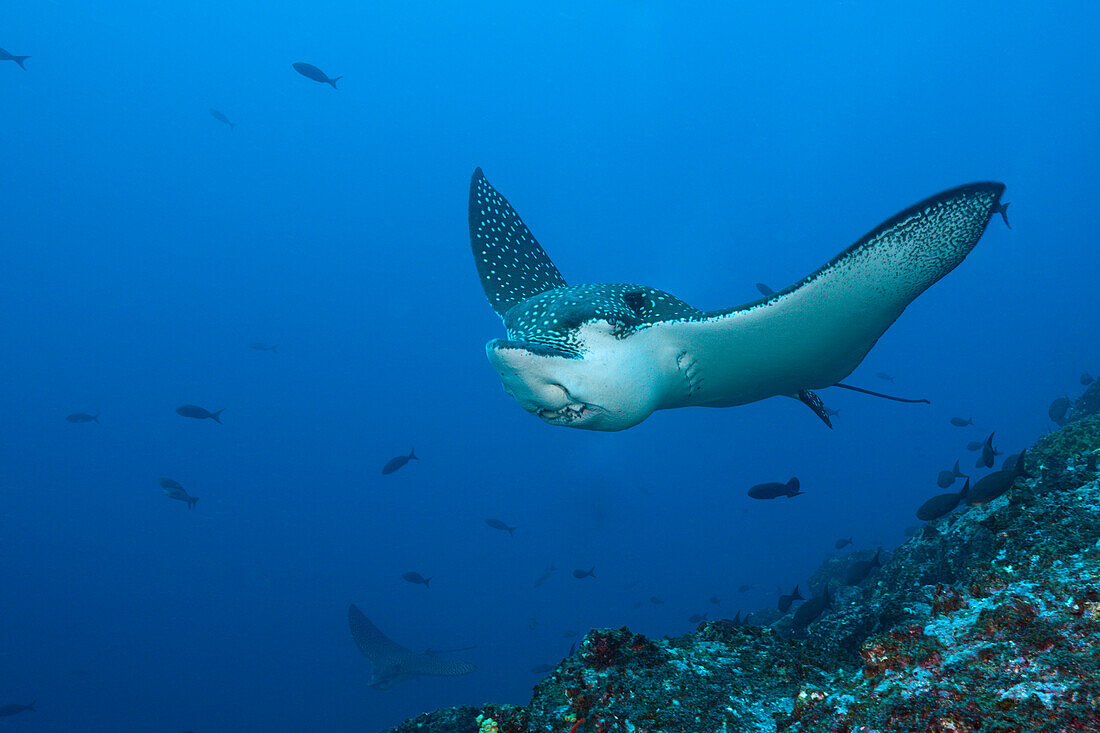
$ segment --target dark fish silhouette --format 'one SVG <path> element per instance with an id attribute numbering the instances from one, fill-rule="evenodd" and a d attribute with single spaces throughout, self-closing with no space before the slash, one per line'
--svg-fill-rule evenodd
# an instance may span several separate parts
<path id="1" fill-rule="evenodd" d="M 1003 203 L 999 202 L 992 207 L 991 215 L 999 213 L 1001 216 L 1007 228 L 1012 229 L 1007 218 L 1007 208 L 1010 204 L 1010 202 Z"/>
<path id="2" fill-rule="evenodd" d="M 974 424 L 972 418 L 964 419 L 957 417 L 950 418 L 950 422 L 953 426 L 960 427 L 966 427 Z"/>
<path id="3" fill-rule="evenodd" d="M 398 456 L 391 459 L 384 465 L 381 471 L 383 475 L 391 474 L 404 466 L 411 460 L 420 460 L 415 454 L 415 450 L 411 448 L 409 456 Z"/>
<path id="4" fill-rule="evenodd" d="M 555 665 L 545 664 L 538 664 L 533 666 L 530 670 L 532 673 L 539 674 L 543 674 L 551 671 L 555 669 Z"/>
<path id="5" fill-rule="evenodd" d="M 1011 454 L 1003 460 L 1001 468 L 1002 471 L 1010 471 L 1014 469 L 1021 454 L 1017 453 L 1015 454 Z"/>
<path id="6" fill-rule="evenodd" d="M 562 638 L 574 638 L 578 636 L 579 632 L 575 630 L 567 630 L 563 633 Z"/>
<path id="7" fill-rule="evenodd" d="M 967 444 L 967 451 L 976 451 L 982 448 L 984 441 L 969 441 Z"/>
<path id="8" fill-rule="evenodd" d="M 219 418 L 220 414 L 225 411 L 225 407 L 214 412 L 210 412 L 204 408 L 194 405 L 187 404 L 176 408 L 176 413 L 182 416 L 195 419 L 213 419 L 217 424 L 222 424 Z"/>
<path id="9" fill-rule="evenodd" d="M 895 382 L 894 378 L 890 375 L 886 373 L 882 372 L 878 372 L 875 376 L 880 379 L 893 383 Z"/>
<path id="10" fill-rule="evenodd" d="M 430 589 L 429 585 L 431 577 L 426 578 L 415 572 L 409 571 L 402 574 L 402 578 L 408 582 L 415 584 L 420 584 L 424 585 L 426 589 Z"/>
<path id="11" fill-rule="evenodd" d="M 799 600 L 805 600 L 803 596 L 800 594 L 798 585 L 796 585 L 790 594 L 780 595 L 777 604 L 777 609 L 784 614 L 789 610 L 794 601 Z"/>
<path id="12" fill-rule="evenodd" d="M 543 572 L 535 581 L 533 587 L 538 587 L 548 580 L 550 576 L 556 569 L 556 567 L 552 561 L 550 566 L 546 569 Z"/>
<path id="13" fill-rule="evenodd" d="M 746 592 L 754 588 L 754 585 L 750 584 L 743 584 L 738 587 L 737 592 L 741 593 Z"/>
<path id="14" fill-rule="evenodd" d="M 748 496 L 752 498 L 765 500 L 772 499 L 782 496 L 789 497 L 794 497 L 800 495 L 805 492 L 799 491 L 800 483 L 797 477 L 793 477 L 786 484 L 775 482 L 759 484 L 752 487 L 748 490 Z"/>
<path id="15" fill-rule="evenodd" d="M 519 527 L 510 526 L 498 519 L 491 518 L 484 520 L 489 527 L 499 530 L 508 532 L 510 536 L 513 536 L 514 530 Z"/>
<path id="16" fill-rule="evenodd" d="M 996 453 L 993 447 L 992 442 L 995 433 L 991 433 L 983 444 L 981 451 L 981 456 L 977 462 L 975 467 L 983 467 L 990 468 L 993 466 Z"/>
<path id="17" fill-rule="evenodd" d="M 211 108 L 209 111 L 213 118 L 229 126 L 231 132 L 237 125 L 237 123 L 231 122 L 225 114 L 216 109 Z"/>
<path id="18" fill-rule="evenodd" d="M 956 493 L 941 494 L 933 497 L 919 507 L 916 514 L 917 518 L 923 521 L 931 521 L 952 512 L 967 495 L 970 490 L 970 483 L 968 478 L 962 490 Z"/>
<path id="19" fill-rule="evenodd" d="M 389 689 L 403 681 L 421 676 L 457 676 L 467 674 L 476 670 L 475 665 L 461 660 L 440 657 L 429 654 L 417 654 L 387 638 L 353 603 L 349 606 L 348 619 L 352 637 L 362 654 L 370 660 L 373 668 L 372 682 L 368 685 L 375 689 Z"/>
<path id="20" fill-rule="evenodd" d="M 166 495 L 168 498 L 186 502 L 190 510 L 198 500 L 198 497 L 190 496 L 178 482 L 170 478 L 162 477 L 157 480 L 162 489 L 162 493 Z"/>
<path id="21" fill-rule="evenodd" d="M 948 488 L 954 483 L 957 478 L 968 478 L 960 472 L 959 463 L 957 460 L 952 470 L 946 470 L 939 472 L 937 479 L 937 483 L 940 488 Z"/>
<path id="22" fill-rule="evenodd" d="M 834 417 L 839 415 L 839 410 L 835 410 L 823 405 L 824 411 L 827 417 Z"/>
<path id="23" fill-rule="evenodd" d="M 652 604 L 657 605 L 663 605 L 664 601 L 658 597 L 654 596 L 649 599 Z"/>
<path id="24" fill-rule="evenodd" d="M 696 613 L 688 618 L 689 623 L 693 623 L 698 624 L 707 619 L 707 614 L 702 614 Z"/>
<path id="25" fill-rule="evenodd" d="M 92 415 L 84 413 L 74 413 L 66 416 L 65 420 L 71 423 L 85 423 L 94 422 L 98 424 L 99 422 L 98 418 L 100 414 Z"/>
<path id="26" fill-rule="evenodd" d="M 1066 415 L 1071 406 L 1070 400 L 1065 397 L 1061 397 L 1054 400 L 1050 405 L 1048 409 L 1048 417 L 1059 426 L 1063 426 L 1067 423 Z"/>
<path id="27" fill-rule="evenodd" d="M 835 543 L 835 549 L 842 549 L 847 546 L 853 544 L 853 538 L 840 538 Z"/>
<path id="28" fill-rule="evenodd" d="M 831 606 L 831 599 L 827 585 L 823 596 L 815 596 L 801 605 L 795 612 L 792 622 L 792 628 L 796 630 L 805 630 L 809 624 L 816 620 L 827 607 Z"/>
<path id="29" fill-rule="evenodd" d="M 1083 386 L 1087 386 L 1091 384 L 1095 379 L 1087 372 L 1083 372 L 1080 377 L 1080 384 Z"/>
<path id="30" fill-rule="evenodd" d="M 589 570 L 585 571 L 582 569 L 575 569 L 572 574 L 574 578 L 581 579 L 590 577 L 594 577 L 594 567 Z"/>
<path id="31" fill-rule="evenodd" d="M 775 294 L 774 290 L 765 284 L 759 282 L 754 285 L 760 293 L 765 297 L 769 297 Z"/>
<path id="32" fill-rule="evenodd" d="M 846 585 L 851 586 L 860 584 L 874 568 L 881 567 L 880 559 L 881 551 L 880 547 L 870 561 L 865 560 L 857 561 L 849 566 L 846 573 Z"/>
<path id="33" fill-rule="evenodd" d="M 716 596 L 712 596 L 708 599 L 711 604 L 717 605 L 720 605 L 720 599 Z"/>
<path id="34" fill-rule="evenodd" d="M 0 707 L 0 718 L 12 716 L 25 711 L 37 712 L 36 711 L 35 707 L 36 701 L 32 701 L 31 703 L 25 705 L 16 703 L 6 704 Z"/>
<path id="35" fill-rule="evenodd" d="M 259 351 L 264 351 L 277 352 L 277 345 L 270 345 L 265 343 L 259 342 L 253 342 L 248 344 L 249 348 Z"/>
<path id="36" fill-rule="evenodd" d="M 322 71 L 317 67 L 307 63 L 301 62 L 292 63 L 292 66 L 298 73 L 310 79 L 318 82 L 330 84 L 336 90 L 336 82 L 342 78 L 342 75 L 331 79 Z"/>
<path id="37" fill-rule="evenodd" d="M 1011 489 L 1017 479 L 1022 477 L 1026 478 L 1030 476 L 1025 467 L 1025 451 L 1020 454 L 1011 470 L 998 471 L 987 475 L 975 483 L 963 500 L 968 506 L 981 506 L 999 497 Z"/>
<path id="38" fill-rule="evenodd" d="M 0 47 L 0 61 L 7 60 L 14 61 L 21 68 L 25 71 L 25 67 L 24 63 L 26 59 L 30 58 L 30 56 L 21 56 L 13 55 Z"/>

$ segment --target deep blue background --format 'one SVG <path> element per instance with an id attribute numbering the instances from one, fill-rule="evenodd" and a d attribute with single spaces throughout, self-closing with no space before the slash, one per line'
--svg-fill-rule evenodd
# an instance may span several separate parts
<path id="1" fill-rule="evenodd" d="M 4 729 L 34 731 L 366 731 L 442 705 L 528 699 L 535 663 L 555 663 L 570 647 L 564 630 L 623 624 L 652 635 L 685 633 L 690 614 L 771 606 L 777 587 L 804 581 L 843 535 L 861 548 L 897 545 L 942 468 L 974 458 L 962 446 L 995 428 L 1000 448 L 1016 451 L 1050 428 L 1045 407 L 1054 396 L 1079 393 L 1078 372 L 1100 368 L 1095 326 L 1100 303 L 1095 245 L 1100 9 L 1095 3 L 790 3 L 716 11 L 713 3 L 469 2 L 75 2 L 3 4 L 0 47 L 31 56 L 26 71 L 0 61 L 2 201 L 0 211 L 0 704 L 37 698 L 39 711 L 6 721 Z M 570 282 L 626 281 L 661 287 L 706 310 L 755 299 L 754 281 L 786 287 L 898 210 L 951 185 L 988 178 L 1007 182 L 1012 231 L 996 220 L 967 262 L 917 300 L 848 381 L 934 401 L 911 407 L 828 389 L 821 396 L 841 413 L 832 432 L 794 400 L 775 399 L 737 409 L 669 411 L 619 435 L 554 429 L 531 418 L 502 393 L 482 346 L 503 331 L 480 289 L 467 247 L 467 179 L 477 164 L 512 202 Z M 376 691 L 346 628 L 347 603 L 355 602 L 392 638 L 416 650 L 473 644 L 477 673 Z M 790 501 L 752 502 L 748 485 L 798 475 L 807 494 Z M 201 499 L 193 511 L 160 494 L 156 478 L 170 475 Z M 174 415 L 183 402 L 226 409 L 223 427 Z M 305 60 L 343 78 L 338 91 L 295 74 L 290 63 Z M 413 445 L 423 460 L 383 478 L 380 465 Z M 486 516 L 520 525 L 513 539 L 485 526 Z M 406 569 L 434 577 L 430 591 L 400 579 Z M 73 411 L 101 413 L 102 425 L 65 423 Z M 983 430 L 951 428 L 950 416 L 973 416 Z M 233 132 L 208 115 L 213 106 L 240 124 Z M 540 589 L 531 583 L 553 561 L 560 569 Z M 570 570 L 593 565 L 597 578 L 576 582 Z M 279 344 L 275 354 L 247 349 L 252 340 Z"/>

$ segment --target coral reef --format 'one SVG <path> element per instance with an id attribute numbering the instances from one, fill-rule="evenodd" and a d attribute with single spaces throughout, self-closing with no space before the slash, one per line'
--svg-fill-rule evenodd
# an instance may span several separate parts
<path id="1" fill-rule="evenodd" d="M 578 651 L 538 684 L 528 706 L 488 706 L 437 711 L 406 722 L 391 733 L 656 733 L 728 731 L 779 731 L 799 733 L 863 731 L 1005 732 L 1100 731 L 1100 490 L 1095 458 L 1100 452 L 1100 415 L 1080 411 L 1066 427 L 1039 440 L 1025 458 L 1030 479 L 1020 478 L 1012 490 L 985 505 L 957 511 L 931 523 L 888 556 L 856 585 L 845 585 L 849 567 L 872 556 L 866 551 L 828 560 L 809 582 L 816 597 L 829 588 L 831 606 L 805 629 L 792 629 L 791 615 L 768 611 L 751 615 L 749 625 L 705 621 L 693 635 L 654 641 L 625 629 L 589 631 Z"/>

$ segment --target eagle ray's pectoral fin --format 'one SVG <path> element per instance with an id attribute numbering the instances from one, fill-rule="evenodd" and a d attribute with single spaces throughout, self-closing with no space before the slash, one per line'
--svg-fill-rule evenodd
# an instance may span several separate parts
<path id="1" fill-rule="evenodd" d="M 833 428 L 831 421 L 823 403 L 816 393 L 807 389 L 803 389 L 796 394 L 797 398 L 811 408 L 814 412 L 828 427 Z"/>

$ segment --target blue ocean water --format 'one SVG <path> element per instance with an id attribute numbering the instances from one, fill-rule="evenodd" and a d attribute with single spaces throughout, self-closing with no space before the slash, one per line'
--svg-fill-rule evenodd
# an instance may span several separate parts
<path id="1" fill-rule="evenodd" d="M 498 2 L 137 3 L 41 2 L 0 7 L 0 46 L 27 62 L 1 61 L 3 188 L 0 255 L 0 493 L 0 703 L 37 701 L 36 709 L 5 720 L 7 731 L 367 731 L 443 705 L 527 701 L 537 663 L 555 664 L 571 646 L 565 632 L 624 625 L 650 635 L 687 633 L 691 614 L 727 615 L 773 605 L 777 588 L 804 582 L 842 536 L 861 549 L 896 546 L 941 469 L 974 461 L 964 444 L 992 432 L 1008 454 L 1050 429 L 1049 400 L 1079 392 L 1078 373 L 1097 367 L 1098 260 L 1095 251 L 1100 7 L 1084 2 L 773 3 L 751 6 L 659 2 L 526 4 Z M 475 165 L 507 196 L 570 282 L 635 282 L 662 288 L 705 310 L 756 299 L 755 281 L 785 288 L 902 208 L 945 188 L 975 180 L 1004 180 L 1012 230 L 996 218 L 968 260 L 911 305 L 848 382 L 933 402 L 906 406 L 829 388 L 820 395 L 839 414 L 831 431 L 795 400 L 773 399 L 734 409 L 665 411 L 620 434 L 545 426 L 503 394 L 482 345 L 504 331 L 481 291 L 469 249 L 466 192 Z M 412 651 L 469 646 L 476 673 L 370 690 L 371 670 L 347 632 L 350 602 Z M 799 476 L 804 496 L 761 503 L 744 495 L 749 485 Z M 172 477 L 200 500 L 193 509 L 163 496 L 157 478 Z M 174 414 L 186 402 L 224 411 L 223 426 Z M 293 71 L 301 60 L 342 78 L 336 90 Z M 381 465 L 414 447 L 420 459 L 385 477 Z M 432 577 L 430 590 L 402 580 L 406 570 Z M 486 517 L 517 525 L 514 537 L 486 526 Z M 98 413 L 100 424 L 66 422 L 72 412 Z M 950 416 L 974 417 L 976 428 L 951 427 Z M 540 588 L 532 584 L 552 562 L 558 568 Z M 238 125 L 232 130 L 209 114 L 213 107 Z"/>

